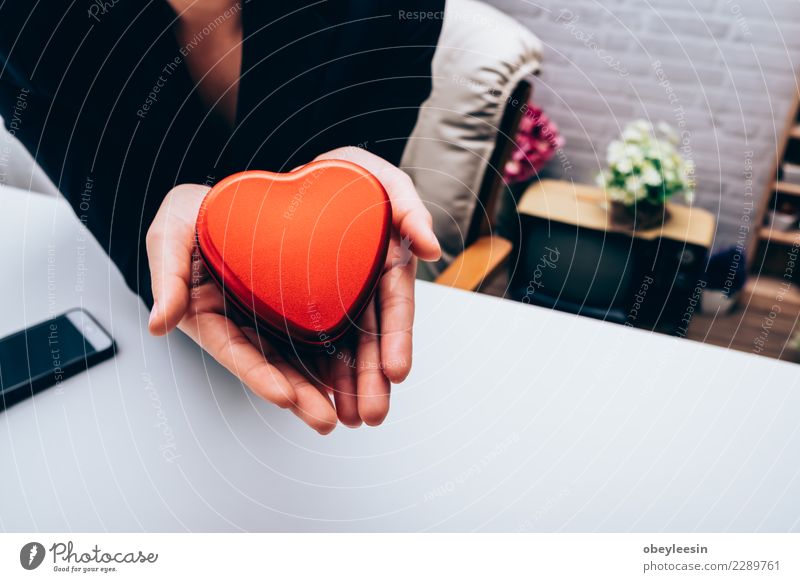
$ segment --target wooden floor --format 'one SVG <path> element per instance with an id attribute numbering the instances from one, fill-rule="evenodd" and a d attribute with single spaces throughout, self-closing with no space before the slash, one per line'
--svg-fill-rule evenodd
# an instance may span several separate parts
<path id="1" fill-rule="evenodd" d="M 786 288 L 780 279 L 769 277 L 752 277 L 742 291 L 737 305 L 731 313 L 717 316 L 695 314 L 687 331 L 686 339 L 782 360 L 800 363 L 800 350 L 793 349 L 791 342 L 796 330 L 800 330 L 800 289 L 796 285 Z M 506 296 L 508 277 L 502 272 L 483 282 L 481 292 L 500 297 Z"/>
<path id="2" fill-rule="evenodd" d="M 687 338 L 693 340 L 783 360 L 796 362 L 800 361 L 800 352 L 792 347 L 792 339 L 796 331 L 800 329 L 800 290 L 795 286 L 786 287 L 779 278 L 761 277 L 749 280 L 740 297 L 737 307 L 730 314 L 716 316 L 696 315 L 693 319 L 688 331 Z"/>

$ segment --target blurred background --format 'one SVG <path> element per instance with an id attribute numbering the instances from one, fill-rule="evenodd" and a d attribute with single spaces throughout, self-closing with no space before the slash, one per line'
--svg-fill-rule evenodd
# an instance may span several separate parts
<path id="1" fill-rule="evenodd" d="M 715 213 L 718 222 L 715 248 L 736 244 L 746 197 L 748 157 L 752 162 L 752 190 L 760 200 L 773 176 L 775 153 L 781 148 L 784 128 L 797 92 L 796 68 L 800 49 L 800 6 L 794 0 L 657 0 L 549 1 L 489 0 L 491 4 L 520 21 L 543 41 L 543 66 L 535 90 L 535 101 L 555 120 L 566 142 L 564 149 L 568 163 L 548 165 L 546 174 L 589 184 L 605 165 L 606 147 L 628 120 L 639 118 L 665 122 L 688 131 L 688 144 L 697 172 L 696 204 Z"/>

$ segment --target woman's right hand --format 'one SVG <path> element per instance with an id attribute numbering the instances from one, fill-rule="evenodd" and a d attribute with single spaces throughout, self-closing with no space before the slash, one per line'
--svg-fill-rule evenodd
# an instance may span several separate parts
<path id="1" fill-rule="evenodd" d="M 178 327 L 259 396 L 283 408 L 290 409 L 309 426 L 322 434 L 330 433 L 337 425 L 337 414 L 326 388 L 316 370 L 309 368 L 307 363 L 291 362 L 273 346 L 257 335 L 254 329 L 240 326 L 227 316 L 222 292 L 209 276 L 196 248 L 195 225 L 201 203 L 209 188 L 201 185 L 187 184 L 176 187 L 168 193 L 147 233 L 147 250 L 152 282 L 154 303 L 149 322 L 149 331 L 155 335 L 163 335 Z M 355 426 L 361 423 L 357 415 L 341 418 L 344 423 Z"/>

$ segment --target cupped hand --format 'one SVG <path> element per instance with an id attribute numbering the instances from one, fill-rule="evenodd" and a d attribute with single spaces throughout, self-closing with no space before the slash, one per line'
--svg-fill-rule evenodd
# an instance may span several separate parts
<path id="1" fill-rule="evenodd" d="M 393 212 L 393 226 L 387 260 L 374 298 L 356 323 L 356 331 L 314 357 L 277 346 L 242 323 L 226 307 L 223 293 L 208 275 L 195 244 L 195 225 L 199 209 L 208 187 L 191 184 L 178 186 L 167 194 L 147 234 L 147 249 L 154 301 L 148 329 L 155 335 L 163 335 L 178 327 L 259 396 L 281 407 L 290 409 L 304 422 L 323 435 L 333 431 L 339 419 L 346 426 L 377 425 L 383 421 L 389 409 L 390 383 L 404 380 L 411 368 L 416 259 L 437 260 L 442 252 L 431 228 L 431 215 L 424 207 L 409 177 L 397 167 L 362 149 L 353 147 L 333 150 L 316 159 L 344 159 L 362 166 L 379 179 L 389 195 Z"/>

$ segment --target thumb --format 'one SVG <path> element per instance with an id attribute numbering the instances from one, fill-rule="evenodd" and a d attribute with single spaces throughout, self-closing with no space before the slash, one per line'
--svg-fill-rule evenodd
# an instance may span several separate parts
<path id="1" fill-rule="evenodd" d="M 164 199 L 148 231 L 146 241 L 154 304 L 148 325 L 150 332 L 155 335 L 164 335 L 176 327 L 186 313 L 190 297 L 189 287 L 191 272 L 192 256 L 195 242 L 195 224 L 201 203 L 209 188 L 201 185 L 186 184 L 177 187 L 170 191 Z"/>

